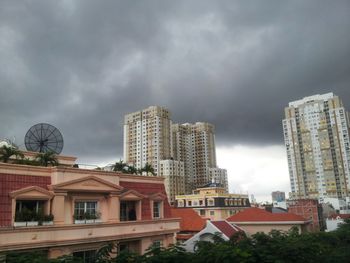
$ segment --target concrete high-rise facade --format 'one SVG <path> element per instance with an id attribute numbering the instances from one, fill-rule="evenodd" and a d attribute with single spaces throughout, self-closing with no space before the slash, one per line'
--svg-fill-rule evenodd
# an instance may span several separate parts
<path id="1" fill-rule="evenodd" d="M 169 203 L 172 205 L 175 201 L 175 196 L 180 194 L 184 194 L 185 192 L 185 176 L 184 163 L 180 161 L 172 160 L 161 160 L 160 163 L 159 176 L 163 176 L 165 179 L 165 187 L 167 194 Z"/>
<path id="2" fill-rule="evenodd" d="M 138 170 L 144 167 L 146 163 L 151 164 L 154 169 L 157 176 L 161 160 L 168 159 L 171 157 L 172 148 L 171 139 L 171 121 L 170 112 L 165 108 L 157 106 L 151 106 L 146 109 L 125 115 L 124 126 L 124 161 L 128 164 L 133 164 Z"/>
<path id="3" fill-rule="evenodd" d="M 227 171 L 226 169 L 218 168 L 208 168 L 209 178 L 212 182 L 220 184 L 225 190 L 227 192 L 229 192 L 228 185 L 227 175 Z"/>
<path id="4" fill-rule="evenodd" d="M 184 194 L 184 193 L 191 194 L 193 190 L 207 184 L 213 180 L 221 184 L 228 192 L 227 174 L 226 170 L 218 168 L 216 164 L 215 135 L 215 129 L 213 125 L 205 122 L 199 122 L 192 124 L 187 123 L 183 124 L 172 124 L 170 111 L 160 106 L 151 106 L 146 109 L 125 115 L 124 128 L 124 160 L 127 164 L 132 165 L 139 169 L 143 168 L 146 163 L 151 164 L 158 176 L 163 176 L 166 178 L 165 182 L 169 200 L 172 202 L 175 195 Z"/>
<path id="5" fill-rule="evenodd" d="M 184 162 L 185 172 L 185 183 L 186 193 L 189 194 L 195 189 L 201 187 L 214 179 L 219 183 L 221 183 L 226 190 L 228 190 L 226 170 L 217 168 L 216 161 L 215 136 L 215 130 L 214 125 L 203 122 L 199 122 L 192 124 L 188 123 L 182 124 L 172 124 L 173 154 L 174 159 Z"/>
<path id="6" fill-rule="evenodd" d="M 298 199 L 307 198 L 316 199 L 322 201 L 327 198 L 335 198 L 342 199 L 349 196 L 350 182 L 349 170 L 350 164 L 349 131 L 349 120 L 348 113 L 345 109 L 340 98 L 332 93 L 310 96 L 290 103 L 285 109 L 285 118 L 283 121 L 283 127 L 285 143 L 287 154 L 291 188 L 291 199 Z"/>

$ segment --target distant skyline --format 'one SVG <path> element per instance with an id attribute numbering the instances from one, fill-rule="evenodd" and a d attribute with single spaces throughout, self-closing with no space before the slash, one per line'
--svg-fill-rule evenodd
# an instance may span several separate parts
<path id="1" fill-rule="evenodd" d="M 287 164 L 283 142 L 282 122 L 285 107 L 292 101 L 311 95 L 332 92 L 342 98 L 345 108 L 350 109 L 350 2 L 346 0 L 333 2 L 323 0 L 305 1 L 204 1 L 95 1 L 91 0 L 71 1 L 18 1 L 4 0 L 0 5 L 0 138 L 15 138 L 18 144 L 23 145 L 24 135 L 31 126 L 37 123 L 44 122 L 54 125 L 62 132 L 65 142 L 62 154 L 77 156 L 80 163 L 102 164 L 116 161 L 123 157 L 123 115 L 154 105 L 166 106 L 172 113 L 172 119 L 178 123 L 202 121 L 214 124 L 216 128 L 217 162 L 220 167 L 228 169 L 230 189 L 236 191 L 247 191 L 260 201 L 271 200 L 271 191 L 290 191 Z"/>

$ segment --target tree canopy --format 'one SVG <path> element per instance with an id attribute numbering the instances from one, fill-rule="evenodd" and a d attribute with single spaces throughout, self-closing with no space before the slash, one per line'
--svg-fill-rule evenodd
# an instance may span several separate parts
<path id="1" fill-rule="evenodd" d="M 4 146 L 0 147 L 0 161 L 7 163 L 13 155 L 14 157 L 15 155 L 16 159 L 25 157 L 24 156 L 23 153 L 17 148 L 14 146 L 10 146 L 2 145 Z"/>

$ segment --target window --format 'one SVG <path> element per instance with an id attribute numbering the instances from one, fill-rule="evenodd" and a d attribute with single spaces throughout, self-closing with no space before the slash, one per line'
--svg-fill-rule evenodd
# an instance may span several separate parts
<path id="1" fill-rule="evenodd" d="M 160 218 L 160 212 L 161 206 L 161 202 L 153 202 L 153 218 Z"/>
<path id="2" fill-rule="evenodd" d="M 37 213 L 43 210 L 44 202 L 45 201 L 27 200 L 18 200 L 16 203 L 16 212 L 22 212 L 25 210 L 29 211 L 33 213 L 33 212 Z"/>
<path id="3" fill-rule="evenodd" d="M 82 259 L 82 262 L 87 263 L 93 263 L 95 262 L 96 252 L 95 250 L 90 250 L 88 251 L 83 251 L 75 252 L 73 253 L 73 257 L 79 258 Z"/>
<path id="4" fill-rule="evenodd" d="M 32 200 L 17 200 L 16 203 L 15 218 L 15 222 L 36 221 L 38 221 L 38 217 L 36 217 L 40 214 L 43 214 L 44 206 L 44 201 Z"/>
<path id="5" fill-rule="evenodd" d="M 75 202 L 74 211 L 74 216 L 76 220 L 86 219 L 86 216 L 91 216 L 97 218 L 98 214 L 97 209 L 97 201 L 77 201 L 79 202 Z"/>
<path id="6" fill-rule="evenodd" d="M 211 210 L 210 212 L 210 216 L 214 216 L 215 215 L 215 211 Z"/>
<path id="7" fill-rule="evenodd" d="M 163 246 L 163 241 L 161 240 L 157 240 L 153 241 L 153 245 L 152 243 L 153 247 L 158 247 L 159 248 Z"/>
<path id="8" fill-rule="evenodd" d="M 210 206 L 214 206 L 214 200 L 210 199 L 208 201 L 208 205 Z"/>
<path id="9" fill-rule="evenodd" d="M 135 221 L 137 220 L 136 209 L 136 201 L 121 201 L 120 204 L 120 221 Z"/>
<path id="10" fill-rule="evenodd" d="M 200 212 L 200 216 L 205 216 L 205 214 L 206 214 L 204 209 L 201 209 Z"/>

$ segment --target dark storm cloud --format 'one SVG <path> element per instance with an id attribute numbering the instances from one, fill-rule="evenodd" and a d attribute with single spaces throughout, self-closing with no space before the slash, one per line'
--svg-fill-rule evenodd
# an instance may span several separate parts
<path id="1" fill-rule="evenodd" d="M 290 101 L 314 94 L 333 91 L 342 98 L 346 106 L 350 110 L 350 15 L 350 5 L 349 1 L 250 1 L 65 1 L 1 1 L 0 6 L 0 137 L 15 137 L 20 145 L 27 129 L 37 122 L 50 122 L 61 130 L 65 139 L 64 153 L 78 156 L 84 160 L 116 159 L 122 155 L 122 126 L 124 114 L 152 105 L 167 106 L 171 111 L 175 122 L 209 121 L 216 125 L 216 137 L 219 145 L 234 144 L 282 144 L 281 120 L 283 116 L 283 109 Z"/>

